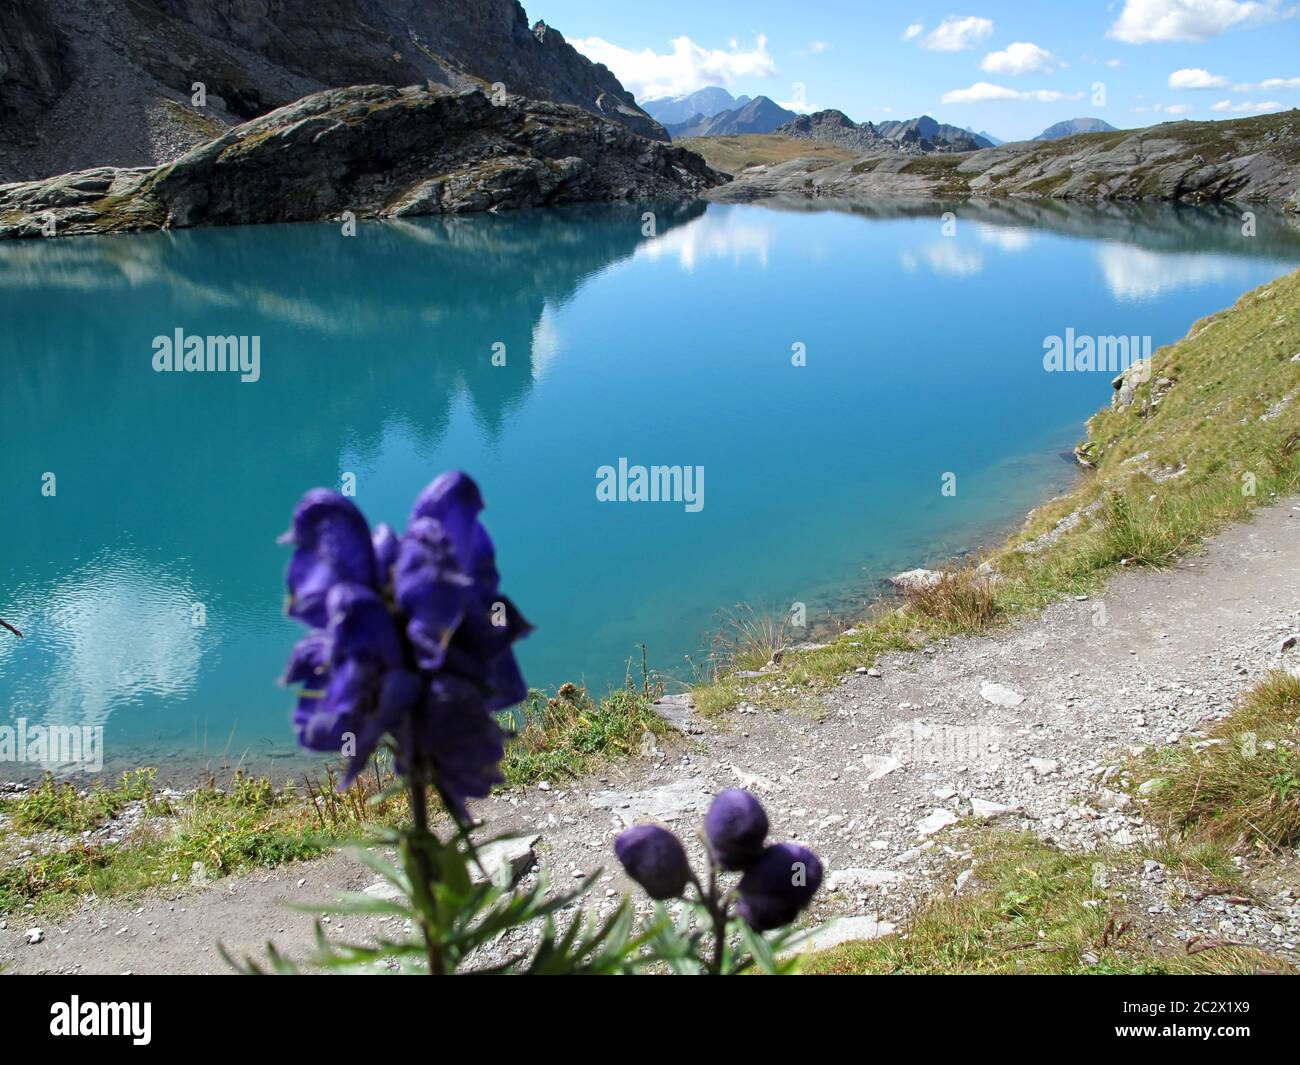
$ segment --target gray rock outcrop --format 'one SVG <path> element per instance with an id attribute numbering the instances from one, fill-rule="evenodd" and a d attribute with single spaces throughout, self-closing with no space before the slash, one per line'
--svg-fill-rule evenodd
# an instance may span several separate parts
<path id="1" fill-rule="evenodd" d="M 469 212 L 577 202 L 691 198 L 727 179 L 687 150 L 638 136 L 627 128 L 574 106 L 509 97 L 497 104 L 479 89 L 455 92 L 434 88 L 369 85 L 319 92 L 241 126 L 187 152 L 173 163 L 153 168 L 99 168 L 48 180 L 0 186 L 0 238 L 76 234 L 179 227 L 316 220 L 352 213 L 358 218 Z"/>

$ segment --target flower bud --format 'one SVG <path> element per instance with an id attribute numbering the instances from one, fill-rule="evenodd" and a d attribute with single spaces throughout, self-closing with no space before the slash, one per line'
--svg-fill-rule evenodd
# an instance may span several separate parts
<path id="1" fill-rule="evenodd" d="M 822 864 L 815 854 L 806 848 L 790 843 L 782 843 L 767 847 L 757 861 L 748 868 L 737 887 L 740 898 L 737 908 L 740 915 L 756 932 L 768 931 L 791 923 L 809 903 L 821 884 L 823 873 Z"/>
<path id="2" fill-rule="evenodd" d="M 661 900 L 681 896 L 690 877 L 690 870 L 685 850 L 676 836 L 661 826 L 648 824 L 636 826 L 621 833 L 615 840 L 614 848 L 617 857 L 630 877 L 638 883 L 652 899 Z"/>
<path id="3" fill-rule="evenodd" d="M 735 871 L 746 869 L 760 857 L 768 830 L 768 819 L 761 805 L 753 795 L 741 789 L 732 788 L 723 791 L 713 800 L 705 819 L 706 834 L 714 857 L 724 870 Z"/>

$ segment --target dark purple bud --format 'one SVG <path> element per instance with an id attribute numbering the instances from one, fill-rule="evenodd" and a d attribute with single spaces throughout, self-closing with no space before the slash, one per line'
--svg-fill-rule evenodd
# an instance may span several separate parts
<path id="1" fill-rule="evenodd" d="M 761 805 L 753 795 L 741 789 L 732 788 L 723 791 L 713 800 L 705 819 L 706 834 L 715 859 L 724 870 L 733 871 L 746 869 L 760 857 L 768 830 L 768 819 Z"/>
<path id="2" fill-rule="evenodd" d="M 792 843 L 781 843 L 766 848 L 758 860 L 746 872 L 736 887 L 740 897 L 737 909 L 741 917 L 756 931 L 762 932 L 782 927 L 792 922 L 809 903 L 821 884 L 823 873 L 821 862 L 810 850 Z"/>
<path id="3" fill-rule="evenodd" d="M 616 855 L 630 877 L 638 883 L 652 899 L 663 900 L 681 896 L 691 875 L 685 849 L 676 836 L 660 825 L 637 825 L 616 837 L 614 847 Z"/>

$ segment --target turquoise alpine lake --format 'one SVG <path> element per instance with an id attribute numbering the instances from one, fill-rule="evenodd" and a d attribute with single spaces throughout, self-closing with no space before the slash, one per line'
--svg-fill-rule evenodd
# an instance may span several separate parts
<path id="1" fill-rule="evenodd" d="M 1066 459 L 1090 414 L 1110 401 L 1114 363 L 1182 337 L 1196 320 L 1300 263 L 1300 237 L 1279 217 L 1260 211 L 1251 236 L 1238 208 L 1070 206 L 1050 201 L 941 203 L 624 205 L 360 225 L 352 237 L 332 225 L 268 226 L 0 243 L 0 491 L 0 615 L 25 635 L 0 631 L 0 724 L 103 726 L 105 765 L 154 764 L 173 774 L 204 763 L 257 765 L 292 752 L 291 693 L 275 685 L 300 628 L 282 615 L 287 549 L 275 544 L 302 492 L 319 484 L 348 490 L 371 521 L 404 527 L 409 504 L 438 471 L 464 469 L 481 483 L 505 589 L 537 628 L 518 648 L 528 681 L 545 690 L 571 679 L 600 692 L 649 667 L 688 681 L 724 611 L 742 604 L 782 613 L 803 602 L 810 620 L 855 609 L 878 595 L 882 577 L 995 539 L 1078 474 Z M 0 765 L 0 777 L 24 775 L 24 766 Z"/>

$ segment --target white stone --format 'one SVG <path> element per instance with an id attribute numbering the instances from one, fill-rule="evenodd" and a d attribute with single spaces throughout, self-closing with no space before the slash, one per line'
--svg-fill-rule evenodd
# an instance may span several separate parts
<path id="1" fill-rule="evenodd" d="M 1030 758 L 1029 764 L 1035 774 L 1041 777 L 1051 775 L 1060 771 L 1060 763 L 1054 759 Z"/>
<path id="2" fill-rule="evenodd" d="M 863 764 L 868 773 L 867 782 L 874 782 L 901 768 L 903 763 L 897 758 L 891 755 L 884 756 L 867 754 L 863 756 Z"/>
<path id="3" fill-rule="evenodd" d="M 43 941 L 44 937 L 44 932 L 40 927 L 35 927 L 28 930 L 25 935 L 26 941 L 28 945 L 34 945 Z"/>
<path id="4" fill-rule="evenodd" d="M 986 701 L 1004 708 L 1013 708 L 1024 702 L 1025 697 L 1020 693 L 1006 686 L 992 682 L 985 682 L 980 689 L 980 694 Z"/>
<path id="5" fill-rule="evenodd" d="M 976 797 L 972 797 L 971 801 L 972 813 L 974 817 L 981 819 L 992 819 L 1011 812 L 1015 808 Z"/>
<path id="6" fill-rule="evenodd" d="M 958 819 L 951 811 L 941 808 L 934 808 L 931 813 L 917 824 L 916 829 L 918 837 L 927 837 L 946 827 L 956 823 Z"/>

